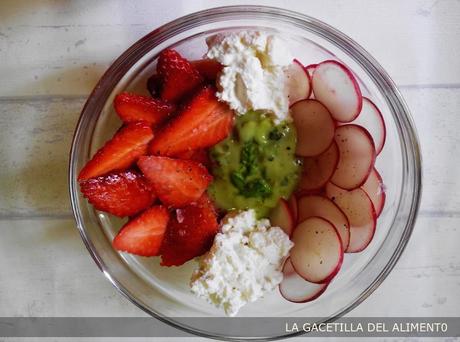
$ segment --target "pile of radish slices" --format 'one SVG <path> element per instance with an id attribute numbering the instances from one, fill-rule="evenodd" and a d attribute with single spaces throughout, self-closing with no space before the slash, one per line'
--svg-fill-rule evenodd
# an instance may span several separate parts
<path id="1" fill-rule="evenodd" d="M 292 302 L 301 303 L 313 300 L 323 293 L 341 268 L 345 253 L 355 253 L 363 251 L 370 243 L 374 235 L 377 219 L 384 207 L 385 195 L 382 178 L 374 166 L 376 158 L 383 149 L 386 134 L 385 125 L 381 112 L 371 100 L 362 96 L 360 88 L 352 72 L 340 62 L 329 60 L 305 67 L 296 60 L 288 71 L 290 109 L 297 131 L 296 154 L 303 158 L 303 172 L 296 192 L 289 201 L 282 199 L 272 213 L 270 218 L 273 225 L 281 226 L 295 244 L 283 266 L 284 279 L 279 287 L 282 296 Z"/>

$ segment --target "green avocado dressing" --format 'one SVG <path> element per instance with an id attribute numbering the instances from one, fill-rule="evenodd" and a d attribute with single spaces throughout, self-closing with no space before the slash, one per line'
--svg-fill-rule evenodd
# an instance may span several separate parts
<path id="1" fill-rule="evenodd" d="M 245 115 L 237 117 L 233 133 L 229 137 L 212 148 L 210 154 L 213 164 L 212 172 L 215 179 L 207 190 L 219 208 L 226 210 L 251 208 L 255 210 L 259 218 L 268 216 L 270 209 L 274 208 L 280 198 L 288 198 L 293 191 L 298 181 L 301 165 L 300 160 L 295 156 L 296 132 L 293 124 L 285 121 L 276 126 L 270 117 L 261 112 L 249 111 Z"/>

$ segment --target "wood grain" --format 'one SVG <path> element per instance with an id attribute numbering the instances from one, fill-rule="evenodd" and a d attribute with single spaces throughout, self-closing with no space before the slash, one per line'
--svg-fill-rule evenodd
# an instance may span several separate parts
<path id="1" fill-rule="evenodd" d="M 0 242 L 0 316 L 139 316 L 144 314 L 120 295 L 101 274 L 87 252 L 71 219 L 67 189 L 67 164 L 72 134 L 85 99 L 103 72 L 117 56 L 138 39 L 158 26 L 182 15 L 213 6 L 240 4 L 258 4 L 287 8 L 316 17 L 343 31 L 358 42 L 376 58 L 399 85 L 411 109 L 420 136 L 424 166 L 424 188 L 420 215 L 408 246 L 394 270 L 373 295 L 351 313 L 356 316 L 375 316 L 460 315 L 460 259 L 457 245 L 460 238 L 460 189 L 459 116 L 460 96 L 460 0 L 335 0 L 315 1 L 293 0 L 197 0 L 140 1 L 2 0 L 0 5 L 0 228 L 2 235 Z"/>
<path id="2" fill-rule="evenodd" d="M 67 187 L 67 166 L 72 136 L 80 111 L 85 101 L 85 97 L 45 97 L 0 99 L 0 126 L 3 132 L 0 138 L 0 187 L 5 190 L 0 198 L 0 217 L 55 216 L 70 216 Z M 423 88 L 403 87 L 402 92 L 413 114 L 421 140 L 423 163 L 423 174 L 424 192 L 421 205 L 421 216 L 453 216 L 460 217 L 460 183 L 457 178 L 460 173 L 460 154 L 456 152 L 456 146 L 460 144 L 458 132 L 460 121 L 458 110 L 460 106 L 460 89 L 442 88 Z"/>
<path id="3" fill-rule="evenodd" d="M 332 1 L 267 1 L 247 0 L 229 1 L 217 0 L 212 2 L 206 1 L 130 1 L 116 0 L 95 5 L 90 1 L 79 1 L 78 5 L 70 1 L 41 1 L 37 2 L 10 0 L 0 2 L 0 75 L 9 82 L 0 82 L 0 96 L 57 94 L 62 95 L 81 95 L 88 94 L 101 74 L 113 60 L 140 37 L 168 21 L 190 12 L 214 6 L 234 4 L 263 4 L 288 8 L 310 15 L 326 22 L 348 34 L 369 51 L 387 70 L 398 84 L 445 84 L 459 86 L 460 50 L 457 43 L 460 32 L 458 21 L 460 2 L 453 0 L 414 0 L 406 1 L 392 0 L 383 2 L 378 0 Z"/>

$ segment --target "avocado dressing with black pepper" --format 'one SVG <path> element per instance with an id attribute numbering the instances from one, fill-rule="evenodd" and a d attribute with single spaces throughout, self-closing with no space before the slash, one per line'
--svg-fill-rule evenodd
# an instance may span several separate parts
<path id="1" fill-rule="evenodd" d="M 301 169 L 301 161 L 295 156 L 296 138 L 296 130 L 292 123 L 284 121 L 276 126 L 271 117 L 261 112 L 250 111 L 236 119 L 234 130 L 230 136 L 212 148 L 210 154 L 213 163 L 212 172 L 215 179 L 210 186 L 208 192 L 219 208 L 224 210 L 253 208 L 256 212 L 258 217 L 267 217 L 271 209 L 275 207 L 280 198 L 288 198 L 296 187 Z"/>

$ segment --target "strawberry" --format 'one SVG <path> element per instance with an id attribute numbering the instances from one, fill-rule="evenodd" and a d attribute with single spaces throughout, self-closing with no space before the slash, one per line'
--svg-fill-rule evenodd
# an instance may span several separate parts
<path id="1" fill-rule="evenodd" d="M 157 256 L 161 247 L 169 219 L 169 212 L 164 206 L 155 206 L 146 210 L 123 226 L 113 241 L 113 247 L 118 250 L 142 256 Z"/>
<path id="2" fill-rule="evenodd" d="M 233 123 L 233 111 L 226 104 L 219 102 L 215 96 L 215 90 L 211 87 L 205 87 L 193 98 L 175 118 L 170 121 L 168 125 L 157 135 L 150 145 L 150 150 L 151 154 L 170 156 L 174 156 L 182 152 L 202 148 L 210 147 L 227 137 L 231 130 Z"/>
<path id="3" fill-rule="evenodd" d="M 159 97 L 160 92 L 161 88 L 162 80 L 161 76 L 158 74 L 153 74 L 152 76 L 148 78 L 147 83 L 147 89 L 152 97 Z"/>
<path id="4" fill-rule="evenodd" d="M 99 149 L 93 157 L 83 168 L 80 172 L 78 178 L 79 181 L 99 176 L 115 170 L 122 170 L 126 169 L 138 159 L 142 155 L 147 153 L 148 144 L 153 137 L 153 132 L 149 125 L 145 123 L 140 122 L 138 123 L 132 123 L 120 129 L 103 147 Z"/>
<path id="5" fill-rule="evenodd" d="M 159 57 L 157 67 L 157 73 L 161 76 L 163 83 L 160 93 L 161 99 L 175 102 L 187 95 L 191 93 L 203 83 L 202 77 L 193 65 L 174 50 L 168 49 L 162 51 Z"/>
<path id="6" fill-rule="evenodd" d="M 160 123 L 166 119 L 175 109 L 174 105 L 162 100 L 140 95 L 130 94 L 125 92 L 117 95 L 114 101 L 114 107 L 117 113 L 123 122 L 126 123 L 141 121 L 145 121 L 151 125 L 155 125 Z"/>
<path id="7" fill-rule="evenodd" d="M 175 214 L 171 217 L 160 252 L 162 258 L 161 265 L 166 266 L 177 266 L 181 265 L 187 261 L 203 254 L 209 250 L 213 242 L 214 237 L 218 230 L 218 225 L 217 216 L 214 208 L 208 197 L 204 195 L 195 203 L 180 209 L 176 209 Z"/>
<path id="8" fill-rule="evenodd" d="M 120 217 L 134 215 L 145 209 L 153 204 L 155 197 L 151 186 L 145 178 L 138 172 L 129 170 L 84 180 L 80 182 L 81 192 L 96 209 L 107 212 Z"/>
<path id="9" fill-rule="evenodd" d="M 187 205 L 199 199 L 202 195 L 211 181 L 212 177 L 203 165 L 195 161 L 174 159 L 166 157 L 152 156 L 147 156 L 139 158 L 138 165 L 142 172 L 152 185 L 155 193 L 159 198 L 163 204 L 177 208 Z"/>
<path id="10" fill-rule="evenodd" d="M 180 153 L 175 156 L 177 159 L 192 160 L 200 163 L 207 167 L 210 167 L 211 163 L 211 162 L 208 155 L 208 150 L 206 149 L 198 149 L 196 150 L 191 150 L 185 151 Z"/>
<path id="11" fill-rule="evenodd" d="M 202 59 L 200 60 L 196 60 L 191 62 L 191 63 L 198 71 L 203 78 L 208 81 L 214 81 L 216 80 L 218 75 L 222 70 L 223 66 L 218 62 L 214 60 L 208 59 Z"/>

